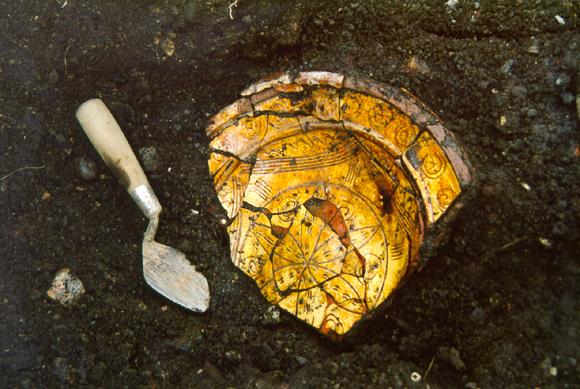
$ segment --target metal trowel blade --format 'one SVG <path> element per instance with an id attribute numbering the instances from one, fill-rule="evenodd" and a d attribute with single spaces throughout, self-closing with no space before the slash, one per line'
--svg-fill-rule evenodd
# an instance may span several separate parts
<path id="1" fill-rule="evenodd" d="M 170 300 L 186 308 L 196 312 L 205 312 L 209 306 L 210 297 L 208 283 L 205 277 L 200 273 L 196 271 L 195 267 L 188 261 L 183 253 L 169 246 L 161 244 L 152 240 L 145 239 L 142 246 L 143 254 L 143 271 L 146 282 L 156 291 Z"/>

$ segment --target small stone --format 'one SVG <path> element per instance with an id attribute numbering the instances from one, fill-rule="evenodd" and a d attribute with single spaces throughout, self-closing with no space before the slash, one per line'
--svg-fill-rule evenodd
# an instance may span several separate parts
<path id="1" fill-rule="evenodd" d="M 465 365 L 461 358 L 458 350 L 452 347 L 440 347 L 437 354 L 441 359 L 447 362 L 457 370 L 460 371 L 467 369 Z"/>
<path id="2" fill-rule="evenodd" d="M 275 306 L 270 306 L 265 312 L 263 315 L 263 322 L 266 324 L 276 324 L 280 323 L 280 313 L 279 309 Z"/>
<path id="3" fill-rule="evenodd" d="M 470 314 L 470 319 L 476 322 L 480 322 L 484 321 L 486 317 L 485 312 L 482 308 L 478 307 L 477 306 Z"/>
<path id="4" fill-rule="evenodd" d="M 76 167 L 76 171 L 79 177 L 86 181 L 94 180 L 97 176 L 97 168 L 95 163 L 91 160 L 84 157 L 82 157 L 77 160 Z"/>
<path id="5" fill-rule="evenodd" d="M 500 68 L 500 70 L 502 73 L 510 75 L 512 70 L 513 65 L 515 61 L 512 59 L 508 59 Z"/>
<path id="6" fill-rule="evenodd" d="M 175 38 L 174 34 L 171 34 L 167 37 L 163 38 L 160 42 L 160 46 L 164 53 L 169 57 L 173 56 L 175 52 L 175 44 L 173 39 Z"/>
<path id="7" fill-rule="evenodd" d="M 562 74 L 558 74 L 555 80 L 555 85 L 560 88 L 565 89 L 569 86 L 571 82 L 571 78 L 568 74 L 564 73 L 560 73 Z"/>
<path id="8" fill-rule="evenodd" d="M 559 15 L 555 15 L 555 18 L 557 22 L 561 25 L 565 25 L 565 23 L 566 23 L 564 18 L 563 17 Z"/>
<path id="9" fill-rule="evenodd" d="M 144 170 L 148 172 L 155 172 L 159 167 L 159 161 L 158 154 L 156 150 L 153 146 L 146 147 L 140 148 L 138 152 L 140 157 L 143 164 Z"/>
<path id="10" fill-rule="evenodd" d="M 527 94 L 528 92 L 526 87 L 521 85 L 517 85 L 519 86 L 515 86 L 511 91 L 512 96 L 519 99 L 524 100 L 527 98 Z"/>
<path id="11" fill-rule="evenodd" d="M 528 47 L 527 52 L 531 54 L 538 54 L 540 50 L 539 48 L 539 44 L 538 42 L 534 40 L 530 46 Z"/>
<path id="12" fill-rule="evenodd" d="M 508 133 L 515 131 L 521 131 L 520 124 L 520 116 L 519 112 L 509 111 L 499 116 L 499 126 L 497 127 L 500 131 Z"/>
<path id="13" fill-rule="evenodd" d="M 140 311 L 145 311 L 147 310 L 147 306 L 146 305 L 143 301 L 139 300 L 137 302 L 137 309 Z"/>
<path id="14" fill-rule="evenodd" d="M 241 356 L 239 352 L 237 351 L 227 351 L 225 354 L 226 359 L 233 362 L 240 362 L 241 360 Z"/>
<path id="15" fill-rule="evenodd" d="M 457 0 L 448 0 L 445 4 L 449 9 L 453 9 L 455 8 L 459 1 Z"/>
<path id="16" fill-rule="evenodd" d="M 567 105 L 570 105 L 574 103 L 575 101 L 575 97 L 572 93 L 565 91 L 567 92 L 562 92 L 560 95 L 561 98 L 563 103 Z"/>
<path id="17" fill-rule="evenodd" d="M 549 371 L 550 375 L 554 377 L 558 375 L 558 371 L 557 367 L 553 366 L 551 367 L 550 367 Z"/>
<path id="18" fill-rule="evenodd" d="M 546 238 L 540 237 L 538 240 L 542 246 L 546 248 L 550 248 L 553 246 L 553 242 L 550 240 Z"/>
<path id="19" fill-rule="evenodd" d="M 135 113 L 133 109 L 127 104 L 121 101 L 113 100 L 110 104 L 109 108 L 113 114 L 117 121 L 119 125 L 127 135 L 133 126 L 131 124 L 135 122 Z"/>
<path id="20" fill-rule="evenodd" d="M 566 50 L 565 51 L 564 56 L 561 63 L 564 69 L 576 70 L 580 73 L 580 68 L 577 66 L 580 62 L 580 39 L 576 41 L 571 39 Z M 577 73 L 577 79 L 579 74 Z"/>
<path id="21" fill-rule="evenodd" d="M 530 185 L 524 182 L 522 182 L 521 185 L 526 191 L 530 191 L 531 189 Z"/>
<path id="22" fill-rule="evenodd" d="M 80 279 L 72 274 L 68 268 L 64 268 L 57 273 L 52 283 L 51 287 L 47 292 L 47 296 L 65 306 L 72 306 L 85 292 L 84 286 Z"/>
<path id="23" fill-rule="evenodd" d="M 411 73 L 427 74 L 431 71 L 428 65 L 423 61 L 417 57 L 416 56 L 412 56 L 407 63 L 406 66 L 407 71 Z"/>
<path id="24" fill-rule="evenodd" d="M 568 230 L 568 228 L 565 223 L 564 223 L 560 221 L 555 223 L 552 228 L 552 234 L 558 236 L 563 236 L 567 234 Z"/>
<path id="25" fill-rule="evenodd" d="M 538 116 L 538 112 L 537 110 L 533 108 L 529 108 L 526 113 L 527 117 L 532 118 L 536 117 Z"/>
<path id="26" fill-rule="evenodd" d="M 58 83 L 59 81 L 59 75 L 57 70 L 55 69 L 54 69 L 49 73 L 48 78 L 48 82 L 50 85 L 54 85 Z"/>
<path id="27" fill-rule="evenodd" d="M 296 360 L 297 362 L 300 366 L 304 366 L 308 361 L 305 357 L 300 356 L 296 356 Z"/>

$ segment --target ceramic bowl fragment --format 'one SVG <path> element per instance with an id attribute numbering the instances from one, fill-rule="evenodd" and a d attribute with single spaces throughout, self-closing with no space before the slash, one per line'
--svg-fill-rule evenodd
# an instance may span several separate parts
<path id="1" fill-rule="evenodd" d="M 365 315 L 385 301 L 409 274 L 418 267 L 421 245 L 430 231 L 448 215 L 472 181 L 470 169 L 461 147 L 437 117 L 407 91 L 377 82 L 324 72 L 302 72 L 297 74 L 281 73 L 255 83 L 242 92 L 243 97 L 217 114 L 206 130 L 211 140 L 209 166 L 217 194 L 231 221 L 228 227 L 232 262 L 254 280 L 262 293 L 270 301 L 328 335 L 341 336 Z"/>

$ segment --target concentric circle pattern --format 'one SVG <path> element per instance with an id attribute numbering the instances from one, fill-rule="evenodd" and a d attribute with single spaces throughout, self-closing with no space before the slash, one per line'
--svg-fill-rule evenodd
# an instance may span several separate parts
<path id="1" fill-rule="evenodd" d="M 420 247 L 425 234 L 447 212 L 471 181 L 471 175 L 462 152 L 451 134 L 432 113 L 406 91 L 375 82 L 324 72 L 304 72 L 299 74 L 282 73 L 260 81 L 242 92 L 243 97 L 217 114 L 207 129 L 211 151 L 209 164 L 217 194 L 231 221 L 229 228 L 232 262 L 255 280 L 262 293 L 267 299 L 328 335 L 340 337 L 367 313 L 388 298 L 408 273 L 417 267 Z"/>

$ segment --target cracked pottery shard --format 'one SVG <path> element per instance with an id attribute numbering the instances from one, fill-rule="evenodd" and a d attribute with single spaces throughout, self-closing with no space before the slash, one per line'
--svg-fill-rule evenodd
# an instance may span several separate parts
<path id="1" fill-rule="evenodd" d="M 245 90 L 242 99 L 225 108 L 213 118 L 206 132 L 211 139 L 209 165 L 217 194 L 231 221 L 228 228 L 232 262 L 253 279 L 266 299 L 330 336 L 339 338 L 367 313 L 381 304 L 419 264 L 419 250 L 425 239 L 452 215 L 451 209 L 455 207 L 472 180 L 470 168 L 458 143 L 437 117 L 407 91 L 376 82 L 325 72 L 303 72 L 297 74 L 281 73 L 260 81 Z"/>

